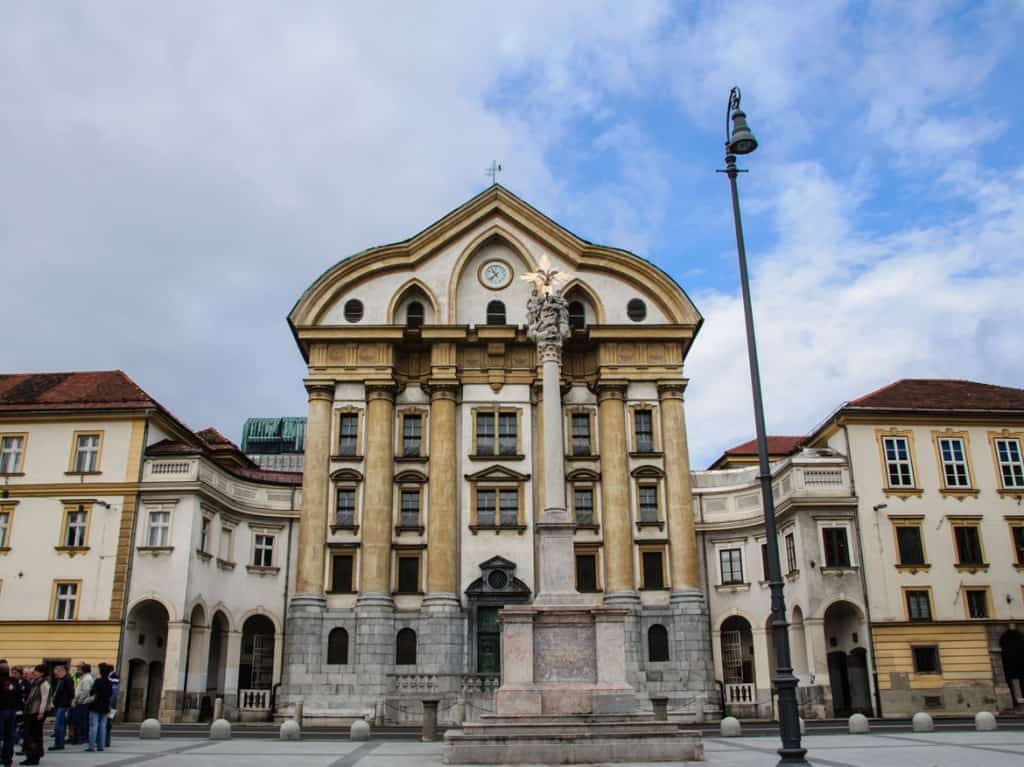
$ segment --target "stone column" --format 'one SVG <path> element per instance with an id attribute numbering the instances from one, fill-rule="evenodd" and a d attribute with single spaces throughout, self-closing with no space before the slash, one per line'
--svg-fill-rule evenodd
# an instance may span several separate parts
<path id="1" fill-rule="evenodd" d="M 604 545 L 605 585 L 605 603 L 631 605 L 640 604 L 635 582 L 630 506 L 630 482 L 627 457 L 628 453 L 624 400 L 627 388 L 625 382 L 605 382 L 598 387 L 601 478 L 601 508 Z"/>
<path id="2" fill-rule="evenodd" d="M 168 623 L 164 665 L 164 672 L 159 717 L 162 722 L 179 722 L 185 685 L 185 672 L 188 652 L 190 623 L 186 621 Z"/>
<path id="3" fill-rule="evenodd" d="M 187 663 L 186 692 L 204 694 L 207 689 L 207 672 L 209 655 L 210 631 L 209 626 L 198 626 L 192 625 L 189 636 L 189 647 Z"/>
<path id="4" fill-rule="evenodd" d="M 293 606 L 321 608 L 325 605 L 324 584 L 325 545 L 327 526 L 329 484 L 328 480 L 332 405 L 334 396 L 334 384 L 330 382 L 306 380 L 309 401 L 305 443 L 302 507 L 300 520 L 296 578 L 296 591 L 292 599 Z"/>
<path id="5" fill-rule="evenodd" d="M 242 633 L 237 631 L 230 631 L 225 635 L 226 647 L 226 654 L 224 671 L 225 675 L 224 686 L 224 706 L 230 712 L 236 711 L 238 705 L 239 671 L 242 637 Z"/>
<path id="6" fill-rule="evenodd" d="M 393 511 L 394 457 L 393 435 L 394 413 L 394 386 L 390 383 L 368 383 L 366 387 L 367 408 L 366 427 L 366 470 L 363 493 L 364 498 L 360 526 L 362 537 L 361 570 L 359 603 L 371 601 L 391 606 L 393 602 L 391 595 L 391 551 Z"/>
<path id="7" fill-rule="evenodd" d="M 688 452 L 683 405 L 684 382 L 667 382 L 658 385 L 660 403 L 662 439 L 666 477 L 668 534 L 670 543 L 669 560 L 673 591 L 700 590 L 699 571 Z"/>
<path id="8" fill-rule="evenodd" d="M 458 502 L 457 429 L 456 420 L 458 385 L 453 382 L 430 385 L 431 404 L 429 426 L 428 545 L 427 554 L 427 593 L 423 607 L 444 607 L 459 610 L 458 565 L 459 559 L 458 542 L 460 527 Z"/>

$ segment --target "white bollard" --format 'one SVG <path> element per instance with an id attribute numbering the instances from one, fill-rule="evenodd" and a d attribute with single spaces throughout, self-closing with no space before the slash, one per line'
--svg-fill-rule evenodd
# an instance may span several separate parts
<path id="1" fill-rule="evenodd" d="M 212 740 L 227 740 L 231 739 L 231 723 L 225 719 L 221 718 L 214 721 L 211 725 L 209 738 Z"/>
<path id="2" fill-rule="evenodd" d="M 975 717 L 975 725 L 977 731 L 995 731 L 998 727 L 996 718 L 992 713 L 985 711 L 979 711 Z"/>
<path id="3" fill-rule="evenodd" d="M 281 741 L 296 741 L 301 740 L 301 727 L 294 719 L 284 720 L 280 726 L 279 736 Z"/>
<path id="4" fill-rule="evenodd" d="M 371 731 L 369 723 L 364 720 L 354 720 L 350 728 L 350 740 L 355 741 L 366 741 L 370 739 Z"/>
<path id="5" fill-rule="evenodd" d="M 800 735 L 806 735 L 806 725 L 805 720 L 801 717 L 799 720 Z"/>
<path id="6" fill-rule="evenodd" d="M 870 731 L 870 726 L 868 718 L 862 714 L 857 713 L 850 716 L 849 721 L 849 734 L 868 734 Z"/>
<path id="7" fill-rule="evenodd" d="M 932 717 L 926 712 L 921 711 L 914 714 L 912 718 L 912 730 L 915 732 L 930 732 L 934 731 L 934 722 Z"/>
<path id="8" fill-rule="evenodd" d="M 150 718 L 141 723 L 139 735 L 140 739 L 161 739 L 161 723 L 156 718 Z"/>
<path id="9" fill-rule="evenodd" d="M 722 719 L 720 723 L 720 733 L 722 737 L 739 737 L 743 731 L 739 720 L 734 717 L 729 716 Z"/>

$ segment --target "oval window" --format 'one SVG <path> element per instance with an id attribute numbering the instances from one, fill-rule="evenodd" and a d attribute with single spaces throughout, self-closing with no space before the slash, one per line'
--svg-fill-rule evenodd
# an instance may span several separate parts
<path id="1" fill-rule="evenodd" d="M 344 306 L 344 316 L 346 320 L 351 323 L 359 322 L 363 316 L 364 310 L 362 302 L 358 299 L 349 299 Z"/>
<path id="2" fill-rule="evenodd" d="M 646 317 L 646 304 L 640 299 L 631 299 L 627 305 L 627 315 L 632 321 L 637 322 L 643 321 Z"/>

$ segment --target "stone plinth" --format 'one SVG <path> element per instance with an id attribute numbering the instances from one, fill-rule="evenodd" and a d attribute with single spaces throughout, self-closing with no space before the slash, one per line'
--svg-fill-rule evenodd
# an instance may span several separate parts
<path id="1" fill-rule="evenodd" d="M 673 722 L 657 722 L 649 715 L 598 716 L 484 717 L 479 723 L 466 722 L 461 730 L 450 730 L 445 733 L 445 761 L 449 764 L 575 764 L 625 762 L 675 762 L 703 760 L 703 742 L 700 732 L 683 732 Z"/>
<path id="2" fill-rule="evenodd" d="M 507 606 L 501 613 L 503 682 L 496 695 L 497 716 L 546 715 L 573 715 L 630 713 L 636 710 L 634 690 L 626 680 L 625 657 L 625 620 L 629 612 L 623 609 L 542 606 Z"/>

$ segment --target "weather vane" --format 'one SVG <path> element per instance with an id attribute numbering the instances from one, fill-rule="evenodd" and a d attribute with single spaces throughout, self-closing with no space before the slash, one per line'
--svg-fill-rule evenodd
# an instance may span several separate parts
<path id="1" fill-rule="evenodd" d="M 503 170 L 502 165 L 496 162 L 497 161 L 493 161 L 489 168 L 485 172 L 485 174 L 490 176 L 492 184 L 496 183 L 497 174 Z"/>

